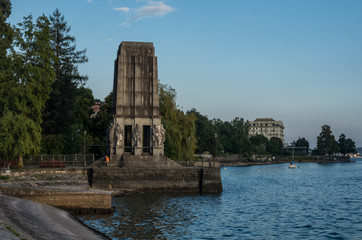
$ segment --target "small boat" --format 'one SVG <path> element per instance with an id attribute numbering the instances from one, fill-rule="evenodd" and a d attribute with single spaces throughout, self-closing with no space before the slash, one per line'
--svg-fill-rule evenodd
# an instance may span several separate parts
<path id="1" fill-rule="evenodd" d="M 297 168 L 296 164 L 294 163 L 289 163 L 288 169 L 289 168 Z"/>

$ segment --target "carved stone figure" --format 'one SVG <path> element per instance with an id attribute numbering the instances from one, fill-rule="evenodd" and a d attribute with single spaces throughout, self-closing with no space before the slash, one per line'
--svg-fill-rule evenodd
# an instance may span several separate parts
<path id="1" fill-rule="evenodd" d="M 122 146 L 123 136 L 123 129 L 119 123 L 117 123 L 116 126 L 116 134 L 115 132 L 116 138 L 116 145 L 117 147 L 121 147 Z"/>
<path id="2" fill-rule="evenodd" d="M 133 130 L 134 146 L 136 147 L 140 147 L 141 145 L 141 129 L 139 125 L 137 124 L 136 123 L 134 130 Z"/>
<path id="3" fill-rule="evenodd" d="M 165 137 L 166 131 L 163 126 L 163 124 L 161 124 L 160 127 L 160 135 L 161 137 L 160 142 L 160 146 L 163 146 L 165 141 Z"/>
<path id="4" fill-rule="evenodd" d="M 165 135 L 166 131 L 163 126 L 162 124 L 157 126 L 155 124 L 153 127 L 153 141 L 155 146 L 163 146 L 165 139 Z"/>
<path id="5" fill-rule="evenodd" d="M 160 146 L 158 145 L 160 137 L 160 133 L 158 127 L 155 125 L 153 125 L 153 145 L 156 146 Z"/>

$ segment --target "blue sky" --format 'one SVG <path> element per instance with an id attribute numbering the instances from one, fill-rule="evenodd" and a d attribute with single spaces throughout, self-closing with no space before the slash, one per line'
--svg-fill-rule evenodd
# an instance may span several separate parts
<path id="1" fill-rule="evenodd" d="M 123 41 L 136 41 L 153 42 L 158 60 L 159 79 L 163 83 L 171 85 L 177 92 L 177 103 L 184 111 L 194 108 L 211 119 L 217 117 L 227 122 L 238 116 L 250 121 L 260 117 L 268 117 L 283 121 L 285 128 L 286 143 L 304 136 L 314 147 L 322 125 L 329 124 L 337 140 L 341 133 L 354 140 L 357 146 L 362 146 L 362 1 L 358 0 L 264 0 L 225 1 L 179 0 L 155 1 L 135 0 L 12 0 L 13 12 L 9 21 L 14 24 L 21 21 L 22 17 L 31 13 L 35 18 L 42 14 L 51 15 L 57 7 L 71 27 L 71 34 L 76 37 L 78 50 L 86 48 L 89 62 L 80 66 L 80 72 L 89 76 L 87 86 L 92 89 L 95 97 L 103 100 L 113 88 L 113 66 L 119 44 Z"/>

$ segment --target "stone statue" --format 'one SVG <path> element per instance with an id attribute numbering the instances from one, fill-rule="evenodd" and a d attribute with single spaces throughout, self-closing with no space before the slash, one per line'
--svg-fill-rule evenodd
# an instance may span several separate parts
<path id="1" fill-rule="evenodd" d="M 116 140 L 116 145 L 117 147 L 121 147 L 122 146 L 123 136 L 123 129 L 119 123 L 117 123 L 116 126 L 116 134 L 115 132 Z"/>
<path id="2" fill-rule="evenodd" d="M 140 147 L 141 145 L 141 129 L 139 125 L 137 124 L 136 124 L 134 129 L 133 132 L 134 146 L 136 147 Z"/>
<path id="3" fill-rule="evenodd" d="M 160 125 L 160 131 L 161 137 L 160 141 L 161 139 L 160 144 L 160 146 L 163 146 L 165 141 L 165 137 L 166 131 L 163 126 L 163 124 Z"/>
<path id="4" fill-rule="evenodd" d="M 158 146 L 159 138 L 160 137 L 159 130 L 156 125 L 153 125 L 153 144 L 154 146 Z"/>
<path id="5" fill-rule="evenodd" d="M 157 126 L 155 124 L 153 127 L 153 141 L 155 146 L 163 146 L 165 139 L 165 135 L 166 131 L 163 126 L 162 124 Z"/>

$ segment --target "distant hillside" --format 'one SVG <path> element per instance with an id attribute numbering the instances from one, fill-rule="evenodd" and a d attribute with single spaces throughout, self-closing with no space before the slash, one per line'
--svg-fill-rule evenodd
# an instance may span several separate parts
<path id="1" fill-rule="evenodd" d="M 358 147 L 360 148 L 356 148 L 357 152 L 361 154 L 362 154 L 362 147 Z"/>

